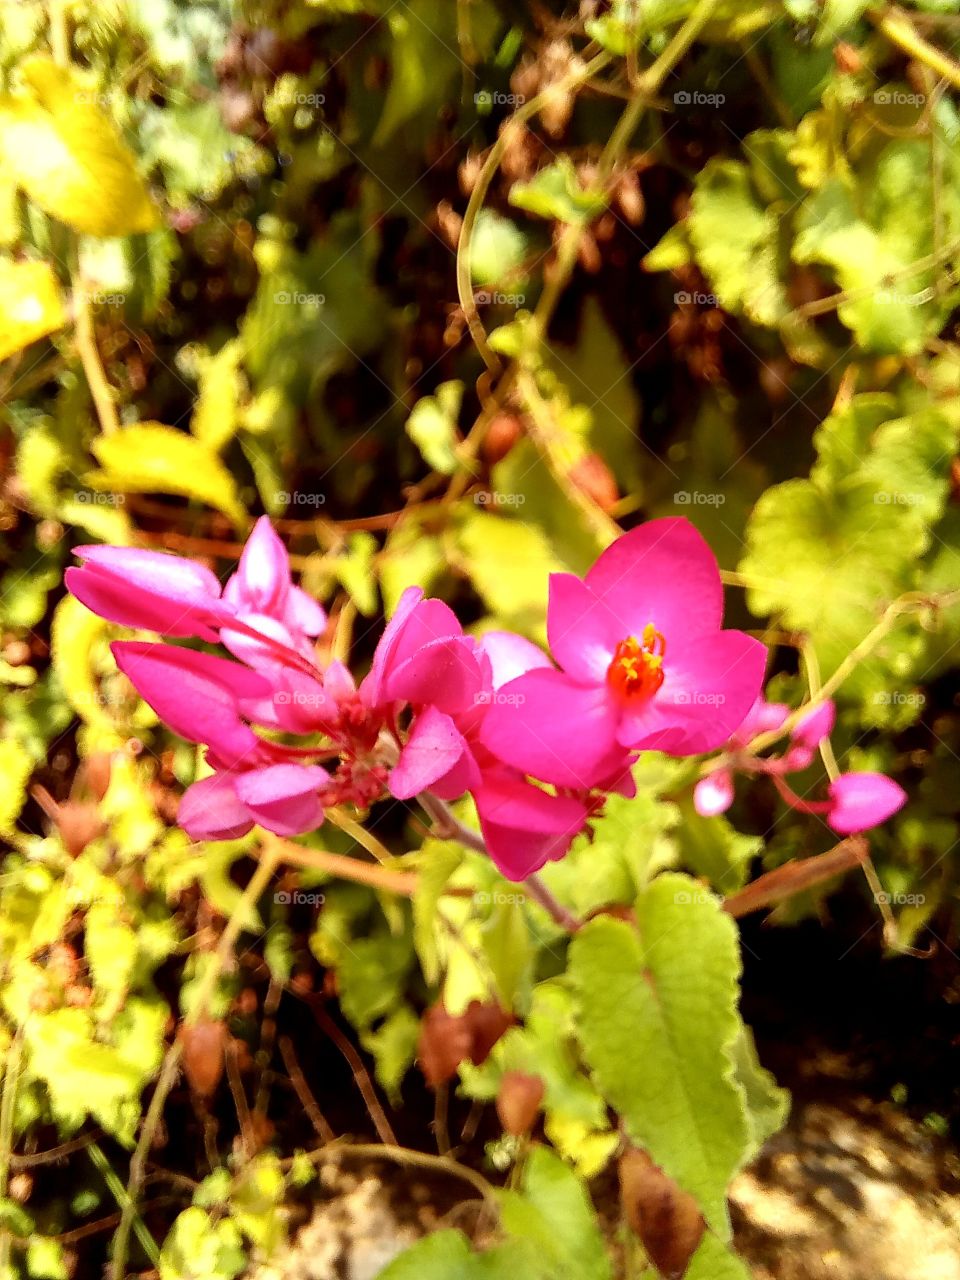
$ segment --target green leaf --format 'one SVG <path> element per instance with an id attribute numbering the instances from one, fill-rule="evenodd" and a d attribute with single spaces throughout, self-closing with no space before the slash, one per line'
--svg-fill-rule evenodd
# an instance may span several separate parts
<path id="1" fill-rule="evenodd" d="M 715 158 L 698 175 L 687 223 L 698 264 L 710 282 L 720 304 L 733 314 L 743 315 L 761 325 L 775 326 L 789 310 L 783 278 L 783 264 L 779 241 L 780 220 L 776 210 L 762 205 L 754 191 L 748 167 L 739 161 Z"/>
<path id="2" fill-rule="evenodd" d="M 238 529 L 246 528 L 247 516 L 237 492 L 234 477 L 211 448 L 198 439 L 163 424 L 146 421 L 127 426 L 109 436 L 98 436 L 91 447 L 102 469 L 89 477 L 89 483 L 96 489 L 121 492 L 172 493 L 205 503 L 224 512 Z"/>
<path id="3" fill-rule="evenodd" d="M 466 516 L 459 531 L 458 539 L 463 568 L 491 612 L 502 616 L 501 625 L 542 634 L 549 573 L 561 567 L 554 556 L 544 535 L 538 527 L 523 521 L 477 511 Z"/>
<path id="4" fill-rule="evenodd" d="M 0 258 L 0 361 L 66 324 L 66 316 L 55 275 L 49 263 L 37 261 L 14 262 L 6 258 Z"/>
<path id="5" fill-rule="evenodd" d="M 0 793 L 0 835 L 10 835 L 13 831 L 15 822 L 27 799 L 27 786 L 34 767 L 34 761 L 21 742 L 13 738 L 2 738 L 0 742 L 0 778 L 4 779 Z"/>
<path id="6" fill-rule="evenodd" d="M 523 279 L 525 260 L 529 249 L 528 237 L 514 222 L 491 209 L 482 208 L 477 216 L 470 245 L 470 270 L 472 280 L 477 284 L 491 288 L 513 286 Z"/>
<path id="7" fill-rule="evenodd" d="M 579 998 L 578 1022 L 585 1058 L 610 1104 L 621 1114 L 632 1140 L 699 1202 L 709 1226 L 724 1240 L 730 1235 L 725 1196 L 727 1184 L 744 1159 L 749 1133 L 742 1094 L 734 1081 L 731 1053 L 740 1025 L 736 1009 L 740 968 L 735 925 L 694 880 L 669 872 L 657 878 L 637 902 L 637 929 L 609 917 L 591 921 L 572 939 L 569 970 Z"/>
<path id="8" fill-rule="evenodd" d="M 753 1034 L 748 1027 L 742 1026 L 734 1045 L 733 1056 L 737 1080 L 743 1090 L 750 1133 L 750 1140 L 744 1159 L 745 1163 L 753 1159 L 767 1139 L 783 1127 L 789 1114 L 791 1102 L 789 1092 L 777 1085 L 773 1075 L 762 1066 L 758 1058 Z"/>
<path id="9" fill-rule="evenodd" d="M 400 1086 L 407 1071 L 414 1062 L 420 1031 L 420 1022 L 408 1005 L 402 1004 L 388 1015 L 375 1031 L 366 1032 L 361 1038 L 364 1049 L 374 1056 L 376 1078 L 387 1094 L 394 1106 L 400 1105 Z"/>
<path id="10" fill-rule="evenodd" d="M 918 140 L 894 139 L 858 171 L 852 184 L 835 176 L 803 202 L 792 256 L 800 264 L 819 263 L 832 268 L 839 288 L 853 294 L 838 306 L 838 315 L 864 349 L 884 353 L 917 354 L 948 318 L 960 295 L 940 266 L 917 270 L 915 265 L 934 251 L 933 232 L 929 210 L 933 201 L 928 145 Z M 948 152 L 949 177 L 940 202 L 943 240 L 948 243 L 960 236 L 960 201 L 955 190 L 958 160 Z"/>
<path id="11" fill-rule="evenodd" d="M 532 966 L 533 958 L 532 938 L 521 904 L 509 900 L 510 894 L 504 894 L 505 901 L 495 901 L 492 911 L 481 930 L 482 947 L 502 1004 L 507 1009 L 513 1008 L 524 979 Z"/>
<path id="12" fill-rule="evenodd" d="M 426 839 L 422 845 L 417 863 L 418 871 L 413 900 L 414 942 L 423 977 L 428 986 L 435 986 L 441 977 L 437 943 L 438 924 L 437 915 L 439 903 L 448 880 L 463 860 L 463 849 L 457 842 Z"/>
<path id="13" fill-rule="evenodd" d="M 379 1273 L 377 1280 L 451 1280 L 454 1276 L 459 1280 L 468 1280 L 476 1275 L 474 1267 L 476 1259 L 465 1236 L 459 1230 L 446 1230 L 435 1232 L 425 1237 L 398 1257 Z"/>
<path id="14" fill-rule="evenodd" d="M 721 1240 L 706 1232 L 684 1275 L 684 1280 L 752 1280 L 752 1274 L 744 1262 L 727 1248 Z"/>
<path id="15" fill-rule="evenodd" d="M 237 339 L 226 342 L 218 352 L 203 359 L 200 370 L 198 397 L 190 423 L 190 430 L 194 437 L 213 451 L 219 451 L 234 436 L 240 425 L 240 405 L 245 389 L 245 382 L 240 367 L 243 355 L 243 344 Z"/>
<path id="16" fill-rule="evenodd" d="M 0 145 L 5 160 L 17 183 L 40 208 L 76 230 L 98 236 L 119 236 L 151 230 L 156 224 L 156 211 L 137 172 L 134 156 L 118 136 L 111 120 L 97 105 L 91 84 L 76 72 L 57 66 L 50 57 L 36 56 L 20 64 L 20 71 L 29 92 L 0 99 Z"/>
<path id="17" fill-rule="evenodd" d="M 507 1191 L 500 1192 L 501 1214 L 504 1227 L 510 1234 L 529 1241 L 534 1247 L 531 1257 L 534 1275 L 550 1280 L 560 1276 L 576 1276 L 578 1280 L 611 1280 L 613 1273 L 610 1260 L 583 1182 L 548 1148 L 535 1146 L 526 1161 L 521 1192 Z"/>
<path id="18" fill-rule="evenodd" d="M 392 615 L 404 590 L 411 585 L 420 586 L 428 596 L 446 567 L 446 558 L 441 540 L 435 535 L 426 531 L 418 519 L 410 517 L 400 521 L 390 533 L 378 560 L 378 568 L 385 613 L 388 617 Z"/>
<path id="19" fill-rule="evenodd" d="M 458 467 L 457 447 L 459 443 L 457 421 L 463 394 L 463 382 L 452 380 L 439 385 L 434 396 L 423 396 L 415 405 L 406 423 L 406 431 L 430 467 L 441 474 L 450 476 Z"/>
<path id="20" fill-rule="evenodd" d="M 556 161 L 542 169 L 529 181 L 514 183 L 509 192 L 510 204 L 547 219 L 578 225 L 585 225 L 599 215 L 606 206 L 607 201 L 605 195 L 588 192 L 581 185 L 572 160 L 566 153 L 562 153 Z"/>
<path id="21" fill-rule="evenodd" d="M 164 1242 L 159 1261 L 160 1280 L 231 1280 L 246 1269 L 247 1260 L 239 1228 L 230 1218 L 215 1219 L 200 1206 L 191 1206 L 179 1215 Z"/>
<path id="22" fill-rule="evenodd" d="M 333 568 L 337 578 L 349 595 L 359 611 L 369 618 L 377 612 L 377 594 L 374 567 L 377 550 L 377 542 L 373 534 L 362 530 L 349 534 L 344 551 L 334 559 Z"/>
<path id="23" fill-rule="evenodd" d="M 344 948 L 337 965 L 338 992 L 343 1011 L 357 1029 L 366 1030 L 377 1019 L 393 1010 L 401 998 L 412 960 L 412 948 L 409 938 L 382 934 L 375 937 L 357 938 Z"/>
<path id="24" fill-rule="evenodd" d="M 681 803 L 681 819 L 676 830 L 680 858 L 684 865 L 698 876 L 706 879 L 721 895 L 729 894 L 742 887 L 747 882 L 751 861 L 760 854 L 763 848 L 763 840 L 759 837 L 744 835 L 736 831 L 724 816 L 705 818 L 696 813 L 690 796 Z"/>

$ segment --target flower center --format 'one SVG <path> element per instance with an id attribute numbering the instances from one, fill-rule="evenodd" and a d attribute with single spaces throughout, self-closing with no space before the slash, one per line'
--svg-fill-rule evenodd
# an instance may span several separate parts
<path id="1" fill-rule="evenodd" d="M 607 681 L 616 694 L 624 700 L 633 702 L 648 699 L 659 689 L 664 680 L 663 657 L 665 650 L 665 638 L 651 623 L 647 624 L 639 640 L 634 636 L 629 636 L 618 643 L 607 673 Z"/>

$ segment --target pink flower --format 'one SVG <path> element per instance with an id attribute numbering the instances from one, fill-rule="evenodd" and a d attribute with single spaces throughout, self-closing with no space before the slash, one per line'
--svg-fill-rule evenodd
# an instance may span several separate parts
<path id="1" fill-rule="evenodd" d="M 828 786 L 829 807 L 826 811 L 826 819 L 831 828 L 839 834 L 848 835 L 865 831 L 882 823 L 903 807 L 907 798 L 905 791 L 894 781 L 885 775 L 869 772 L 851 772 L 840 776 Z"/>
<path id="2" fill-rule="evenodd" d="M 736 772 L 778 774 L 805 769 L 810 765 L 821 743 L 832 730 L 835 719 L 835 707 L 832 701 L 824 702 L 802 717 L 791 730 L 788 748 L 782 757 L 762 758 L 748 754 L 744 750 L 756 738 L 763 734 L 780 729 L 790 713 L 787 704 L 767 702 L 761 694 L 726 745 L 732 764 L 717 768 L 698 781 L 694 790 L 694 807 L 701 816 L 715 816 L 728 810 L 734 799 L 734 777 Z"/>
<path id="3" fill-rule="evenodd" d="M 321 766 L 278 763 L 248 770 L 223 770 L 192 784 L 182 796 L 177 820 L 192 839 L 226 840 L 241 836 L 257 824 L 281 836 L 292 836 L 314 830 L 323 823 L 324 812 L 318 791 L 330 777 Z"/>
<path id="4" fill-rule="evenodd" d="M 290 581 L 289 557 L 266 516 L 259 518 L 241 555 L 238 570 L 223 589 L 214 572 L 192 561 L 165 553 L 120 546 L 84 546 L 74 549 L 83 566 L 66 570 L 67 588 L 92 611 L 110 621 L 134 628 L 150 630 L 171 638 L 197 637 L 211 643 L 217 640 L 219 631 L 233 623 L 223 641 L 240 656 L 267 652 L 256 644 L 259 633 L 274 640 L 269 650 L 275 656 L 282 646 L 309 657 L 310 647 L 306 637 L 319 635 L 327 624 L 324 609 Z"/>
<path id="5" fill-rule="evenodd" d="M 738 631 L 722 630 L 723 590 L 715 558 L 696 529 L 685 519 L 653 520 L 618 539 L 600 557 L 583 581 L 568 573 L 551 576 L 547 627 L 551 650 L 561 669 L 529 671 L 503 687 L 507 699 L 494 705 L 484 723 L 481 739 L 498 758 L 527 774 L 569 789 L 589 789 L 619 767 L 629 752 L 646 748 L 680 756 L 709 751 L 724 743 L 738 727 L 756 699 L 763 680 L 766 650 L 760 642 Z"/>

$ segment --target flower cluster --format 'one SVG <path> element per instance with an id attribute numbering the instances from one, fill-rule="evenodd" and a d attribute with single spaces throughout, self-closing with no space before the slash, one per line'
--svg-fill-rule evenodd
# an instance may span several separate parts
<path id="1" fill-rule="evenodd" d="M 194 839 L 227 839 L 260 825 L 280 835 L 300 834 L 320 826 L 326 808 L 346 802 L 363 809 L 384 796 L 452 801 L 469 793 L 474 799 L 486 848 L 505 876 L 519 881 L 566 850 L 610 792 L 633 793 L 632 766 L 643 749 L 688 757 L 731 743 L 731 766 L 704 779 L 696 790 L 700 812 L 719 812 L 730 803 L 733 767 L 781 775 L 812 758 L 825 713 L 795 727 L 790 748 L 779 763 L 737 756 L 760 728 L 781 725 L 787 711 L 761 701 L 766 651 L 756 639 L 722 627 L 723 591 L 715 558 L 693 526 L 684 519 L 653 520 L 621 537 L 603 553 L 583 580 L 565 573 L 551 577 L 547 621 L 552 658 L 523 637 L 501 630 L 468 636 L 449 606 L 409 587 L 379 639 L 369 672 L 359 684 L 339 660 L 320 668 L 314 641 L 327 627 L 323 609 L 291 581 L 289 557 L 266 517 L 259 519 L 226 586 L 206 567 L 163 553 L 120 547 L 78 547 L 81 567 L 68 570 L 67 586 L 87 607 L 108 620 L 175 639 L 219 643 L 230 658 L 162 642 L 122 641 L 112 645 L 118 665 L 163 720 L 185 739 L 205 746 L 210 773 L 189 787 L 181 802 L 179 822 Z M 849 775 L 832 784 L 828 819 L 836 830 L 860 830 L 864 810 L 876 810 L 877 792 L 849 780 L 877 775 Z M 827 808 L 795 798 L 800 806 L 819 813 Z"/>
<path id="2" fill-rule="evenodd" d="M 826 799 L 810 801 L 796 794 L 786 781 L 786 774 L 805 770 L 833 729 L 835 718 L 835 705 L 827 699 L 796 719 L 789 731 L 788 745 L 780 756 L 761 758 L 750 753 L 750 743 L 762 735 L 783 728 L 791 714 L 786 704 L 766 702 L 761 696 L 728 742 L 728 762 L 711 771 L 696 784 L 694 795 L 695 808 L 702 816 L 711 816 L 725 812 L 734 800 L 734 772 L 769 775 L 788 806 L 801 812 L 820 814 L 832 830 L 844 836 L 862 832 L 880 824 L 899 810 L 906 801 L 906 794 L 896 782 L 882 774 L 871 772 L 845 772 L 828 784 Z"/>

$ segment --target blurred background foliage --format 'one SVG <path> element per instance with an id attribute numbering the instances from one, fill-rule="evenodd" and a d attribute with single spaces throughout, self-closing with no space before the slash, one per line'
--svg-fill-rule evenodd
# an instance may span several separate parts
<path id="1" fill-rule="evenodd" d="M 331 611 L 327 649 L 365 663 L 381 621 L 411 582 L 450 601 L 473 628 L 512 627 L 542 642 L 548 572 L 585 569 L 620 527 L 650 516 L 685 514 L 705 532 L 727 575 L 730 623 L 754 629 L 772 646 L 772 693 L 793 704 L 831 680 L 840 713 L 834 747 L 843 768 L 882 768 L 907 786 L 911 802 L 871 843 L 904 943 L 956 936 L 960 616 L 958 257 L 960 253 L 960 16 L 953 0 L 870 8 L 859 0 L 657 0 L 528 5 L 515 0 L 9 0 L 0 6 L 0 630 L 0 831 L 11 849 L 0 884 L 0 1002 L 8 1061 L 0 1114 L 1 1266 L 39 1277 L 71 1274 L 81 1248 L 67 1229 L 113 1212 L 113 1166 L 137 1134 L 144 1085 L 157 1074 L 172 1010 L 185 1011 L 241 892 L 230 873 L 252 844 L 243 840 L 198 851 L 173 824 L 177 795 L 198 762 L 158 724 L 111 664 L 108 627 L 63 594 L 72 545 L 98 540 L 168 549 L 228 569 L 257 513 L 274 516 L 304 583 Z M 564 1050 L 570 989 L 550 982 L 550 942 L 532 943 L 506 887 L 480 857 L 434 844 L 398 864 L 422 870 L 412 909 L 372 889 L 305 872 L 297 884 L 325 888 L 323 912 L 277 913 L 252 969 L 223 982 L 206 1020 L 266 1059 L 262 1007 L 298 981 L 306 1005 L 333 993 L 389 1098 L 400 1099 L 429 998 L 457 1015 L 490 996 L 526 1015 L 483 1066 L 461 1070 L 467 1095 L 492 1100 L 505 1070 L 542 1070 L 549 1140 L 586 1176 L 603 1167 L 615 1145 L 602 1090 Z M 545 877 L 578 915 L 632 900 L 654 872 L 680 866 L 728 895 L 761 871 L 827 848 L 827 835 L 756 784 L 725 819 L 694 816 L 687 765 L 650 760 L 634 802 L 612 802 L 596 833 Z M 239 1275 L 251 1250 L 267 1254 L 287 1228 L 281 1208 L 314 1171 L 288 1154 L 310 1136 L 269 1119 L 258 1101 L 240 1161 L 210 1173 L 182 1214 L 160 1204 L 134 1244 L 162 1277 Z M 18 1185 L 13 1141 L 80 1134 L 92 1164 Z M 514 1207 L 513 1244 L 550 1234 L 530 1205 L 564 1170 L 528 1165 L 525 1208 Z M 445 1240 L 416 1274 L 467 1274 L 463 1240 Z M 394 857 L 419 844 L 417 830 L 389 812 L 376 829 Z M 797 895 L 776 912 L 785 924 L 827 907 L 825 890 Z M 485 909 L 437 908 L 446 882 L 486 895 Z M 326 827 L 323 848 L 356 853 L 355 837 Z M 208 1145 L 212 1121 L 203 1087 L 189 1081 Z M 195 1170 L 189 1139 L 180 1138 L 170 1162 Z M 593 1247 L 581 1275 L 606 1275 Z M 720 1275 L 712 1251 L 699 1275 Z"/>

